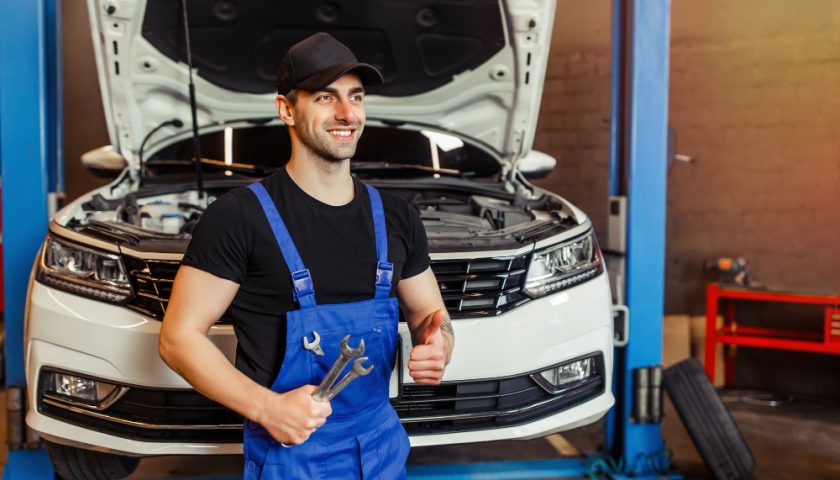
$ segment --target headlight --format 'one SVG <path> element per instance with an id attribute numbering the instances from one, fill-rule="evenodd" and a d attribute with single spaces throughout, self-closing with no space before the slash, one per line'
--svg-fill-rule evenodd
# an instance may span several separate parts
<path id="1" fill-rule="evenodd" d="M 552 395 L 561 395 L 577 389 L 583 385 L 593 386 L 595 382 L 602 380 L 603 362 L 601 356 L 597 354 L 563 363 L 529 375 L 533 380 L 548 393 Z"/>
<path id="2" fill-rule="evenodd" d="M 129 389 L 111 383 L 60 372 L 51 372 L 45 371 L 40 382 L 42 395 L 46 398 L 65 404 L 73 405 L 95 410 L 105 409 L 121 397 Z"/>
<path id="3" fill-rule="evenodd" d="M 562 365 L 539 373 L 546 381 L 558 388 L 561 388 L 569 384 L 578 382 L 589 378 L 593 370 L 592 366 L 594 362 L 592 357 Z"/>
<path id="4" fill-rule="evenodd" d="M 92 298 L 118 304 L 125 302 L 132 294 L 126 271 L 121 258 L 117 255 L 74 244 L 48 236 L 43 248 L 37 281 L 58 289 Z"/>
<path id="5" fill-rule="evenodd" d="M 600 251 L 591 231 L 586 235 L 565 243 L 549 247 L 534 254 L 526 277 L 524 292 L 532 298 L 543 296 L 581 283 L 600 274 L 603 270 Z"/>

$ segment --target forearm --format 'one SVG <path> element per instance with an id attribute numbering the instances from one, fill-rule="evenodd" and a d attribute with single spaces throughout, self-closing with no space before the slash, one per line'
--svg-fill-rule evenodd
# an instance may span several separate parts
<path id="1" fill-rule="evenodd" d="M 162 358 L 171 368 L 185 379 L 198 391 L 209 398 L 233 410 L 247 418 L 260 423 L 260 415 L 264 410 L 264 403 L 272 400 L 273 395 L 271 391 L 253 381 L 235 368 L 216 345 L 205 334 L 185 329 L 179 331 L 161 332 L 160 353 Z"/>

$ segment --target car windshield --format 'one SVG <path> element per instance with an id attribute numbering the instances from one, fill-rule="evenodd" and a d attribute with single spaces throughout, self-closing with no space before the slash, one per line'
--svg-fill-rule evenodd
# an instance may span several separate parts
<path id="1" fill-rule="evenodd" d="M 425 130 L 417 131 L 367 125 L 351 163 L 351 169 L 363 176 L 381 177 L 410 177 L 434 175 L 437 170 L 443 174 L 482 178 L 496 176 L 500 170 L 500 164 L 490 154 L 451 135 Z M 281 125 L 228 128 L 201 135 L 201 158 L 224 162 L 256 166 L 262 170 L 275 168 L 284 164 L 290 155 L 289 137 L 286 127 Z M 192 138 L 184 138 L 162 149 L 146 160 L 149 167 L 157 175 L 190 168 L 172 160 L 189 160 L 193 155 Z"/>

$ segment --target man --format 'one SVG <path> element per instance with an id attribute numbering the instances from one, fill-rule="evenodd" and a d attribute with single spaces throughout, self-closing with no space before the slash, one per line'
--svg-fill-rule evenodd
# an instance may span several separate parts
<path id="1" fill-rule="evenodd" d="M 417 383 L 438 384 L 453 352 L 454 334 L 429 263 L 426 235 L 416 210 L 399 198 L 379 193 L 350 176 L 349 163 L 365 125 L 364 85 L 381 83 L 381 74 L 372 66 L 358 62 L 350 49 L 323 32 L 291 46 L 279 67 L 276 109 L 288 128 L 292 149 L 287 165 L 249 188 L 235 189 L 211 204 L 197 227 L 176 279 L 158 344 L 162 358 L 201 393 L 244 415 L 245 478 L 402 478 L 409 440 L 388 400 L 389 378 L 397 346 L 397 297 L 411 331 L 413 347 L 407 364 L 411 375 Z M 313 394 L 338 353 L 339 340 L 349 333 L 351 347 L 365 340 L 365 365 L 375 366 L 371 373 L 354 381 L 329 403 L 315 400 Z M 208 337 L 209 328 L 229 310 L 238 342 L 235 369 Z M 318 336 L 323 354 L 305 346 Z"/>

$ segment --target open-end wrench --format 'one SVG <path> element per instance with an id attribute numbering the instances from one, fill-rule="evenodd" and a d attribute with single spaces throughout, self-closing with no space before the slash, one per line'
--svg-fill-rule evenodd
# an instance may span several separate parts
<path id="1" fill-rule="evenodd" d="M 361 364 L 369 359 L 367 357 L 360 357 L 355 360 L 351 369 L 345 376 L 334 385 L 327 390 L 326 395 L 315 399 L 321 401 L 329 401 L 339 393 L 356 378 L 367 375 L 374 369 L 374 364 L 364 368 Z"/>
<path id="2" fill-rule="evenodd" d="M 341 339 L 339 356 L 330 369 L 322 381 L 313 395 L 313 398 L 319 400 L 325 397 L 328 390 L 338 377 L 350 360 L 363 354 L 364 352 L 364 339 L 360 340 L 359 346 L 355 348 L 351 348 L 347 345 L 351 335 L 347 335 Z"/>
<path id="3" fill-rule="evenodd" d="M 317 331 L 313 331 L 314 339 L 311 343 L 305 335 L 303 338 L 303 344 L 305 349 L 311 351 L 315 354 L 319 356 L 324 356 L 324 352 L 320 345 L 320 336 Z"/>

